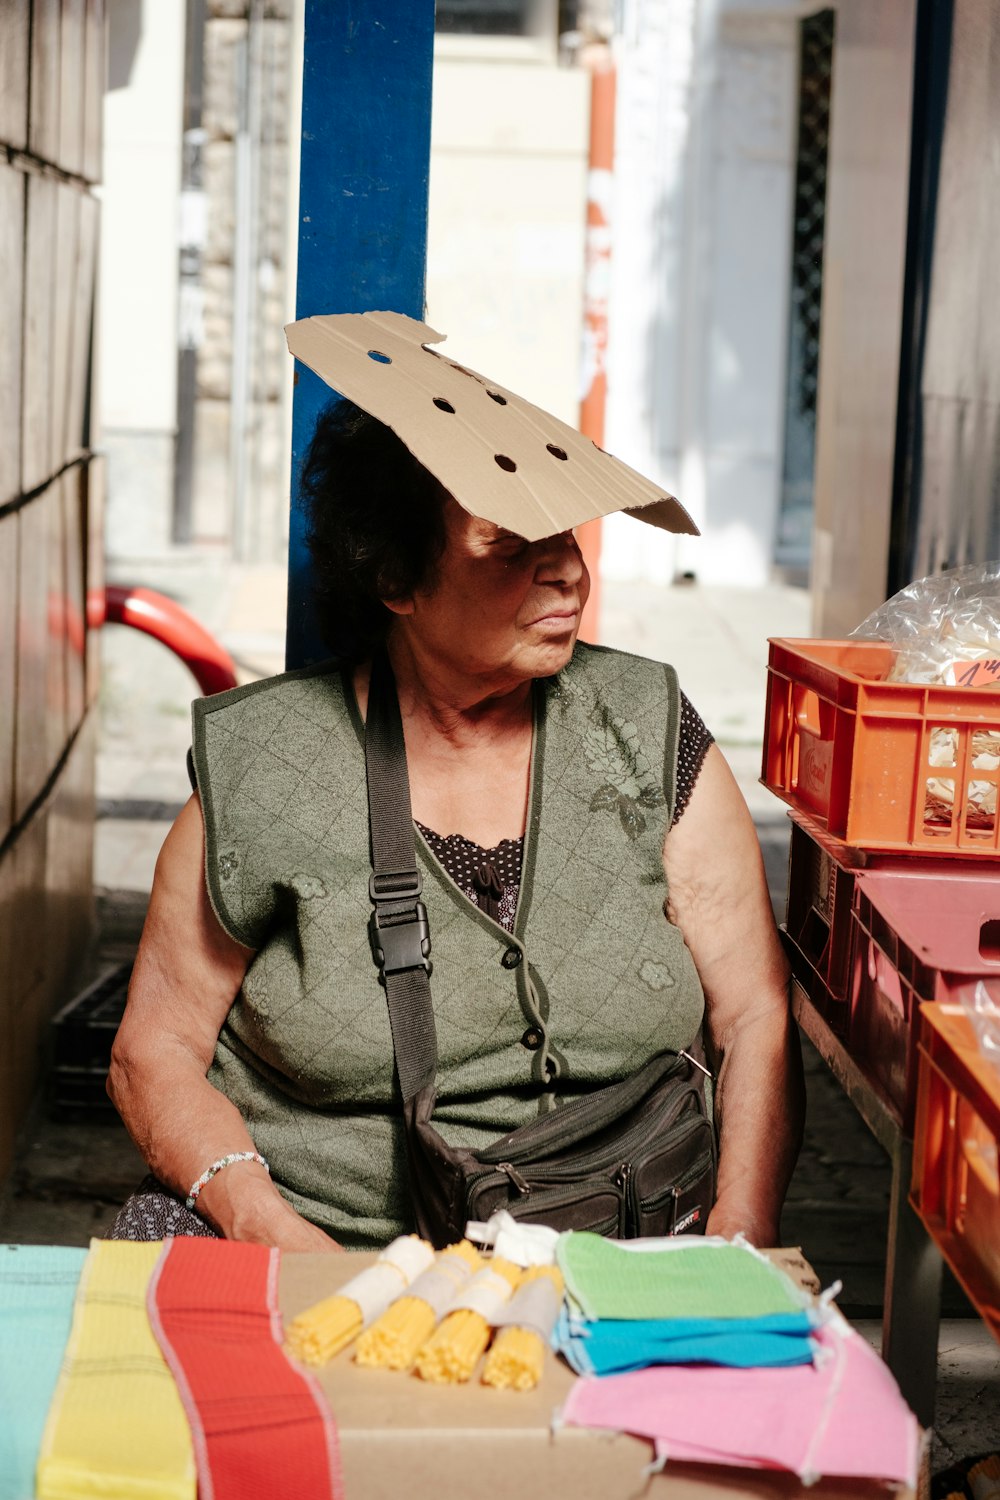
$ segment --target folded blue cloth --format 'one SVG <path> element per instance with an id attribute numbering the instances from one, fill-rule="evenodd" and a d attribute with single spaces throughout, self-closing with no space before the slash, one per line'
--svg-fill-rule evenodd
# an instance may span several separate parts
<path id="1" fill-rule="evenodd" d="M 35 1494 L 35 1465 L 46 1418 L 70 1331 L 75 1294 L 88 1251 L 69 1247 L 0 1245 L 0 1500 L 28 1500 Z"/>
<path id="2" fill-rule="evenodd" d="M 577 1373 L 585 1375 L 620 1373 L 654 1365 L 677 1364 L 707 1364 L 737 1367 L 787 1367 L 812 1363 L 814 1348 L 810 1335 L 815 1322 L 809 1309 L 750 1318 L 712 1318 L 628 1320 L 600 1319 L 591 1322 L 572 1317 L 564 1308 L 553 1334 L 553 1344 Z"/>

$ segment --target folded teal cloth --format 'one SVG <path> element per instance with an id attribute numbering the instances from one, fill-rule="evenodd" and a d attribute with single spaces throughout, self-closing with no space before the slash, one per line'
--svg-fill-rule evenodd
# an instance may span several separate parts
<path id="1" fill-rule="evenodd" d="M 0 1500 L 31 1500 L 35 1492 L 35 1464 L 47 1415 L 70 1331 L 75 1294 L 87 1251 L 69 1247 L 0 1245 Z"/>
<path id="2" fill-rule="evenodd" d="M 580 1375 L 603 1375 L 668 1364 L 704 1364 L 744 1368 L 757 1367 L 780 1368 L 812 1363 L 814 1316 L 807 1310 L 748 1318 L 611 1319 L 588 1322 L 574 1318 L 564 1309 L 553 1335 L 553 1345 Z"/>

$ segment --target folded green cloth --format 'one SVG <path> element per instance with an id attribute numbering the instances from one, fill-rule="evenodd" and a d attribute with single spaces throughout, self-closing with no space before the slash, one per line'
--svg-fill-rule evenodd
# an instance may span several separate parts
<path id="1" fill-rule="evenodd" d="M 663 1243 L 664 1249 L 640 1249 L 587 1232 L 568 1232 L 557 1240 L 556 1254 L 569 1294 L 586 1319 L 748 1318 L 800 1310 L 809 1300 L 780 1269 L 747 1244 L 691 1240 Z"/>
<path id="2" fill-rule="evenodd" d="M 67 1247 L 0 1245 L 0 1500 L 30 1500 L 35 1492 L 35 1465 L 44 1426 L 70 1330 L 75 1296 L 87 1250 Z"/>

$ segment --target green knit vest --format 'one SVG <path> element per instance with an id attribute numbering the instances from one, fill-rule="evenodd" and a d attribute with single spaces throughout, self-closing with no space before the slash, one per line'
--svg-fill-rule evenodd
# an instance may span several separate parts
<path id="1" fill-rule="evenodd" d="M 520 893 L 513 937 L 459 892 L 418 834 L 417 847 L 433 944 L 433 995 L 439 1054 L 435 1123 L 453 1144 L 482 1145 L 564 1101 L 629 1075 L 662 1049 L 687 1047 L 698 1033 L 704 1006 L 701 983 L 679 930 L 666 920 L 662 846 L 673 814 L 680 695 L 672 667 L 618 652 L 580 645 L 559 676 L 536 684 L 531 786 Z M 219 1038 L 209 1080 L 237 1105 L 282 1194 L 302 1213 L 351 1248 L 379 1245 L 411 1227 L 402 1126 L 387 1008 L 368 945 L 369 851 L 363 729 L 349 677 L 326 664 L 249 685 L 194 703 L 194 756 L 206 830 L 206 877 L 213 908 L 227 933 L 257 951 Z"/>

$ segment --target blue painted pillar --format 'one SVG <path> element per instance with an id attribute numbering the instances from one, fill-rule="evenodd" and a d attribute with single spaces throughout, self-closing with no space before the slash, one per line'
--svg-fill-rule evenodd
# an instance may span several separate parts
<path id="1" fill-rule="evenodd" d="M 434 15 L 434 0 L 306 0 L 304 50 L 296 318 L 318 314 L 391 310 L 422 318 L 424 313 Z M 315 627 L 310 598 L 310 566 L 298 486 L 299 469 L 319 411 L 334 397 L 327 385 L 297 361 L 293 413 L 289 580 L 286 664 L 297 668 L 329 654 Z"/>

